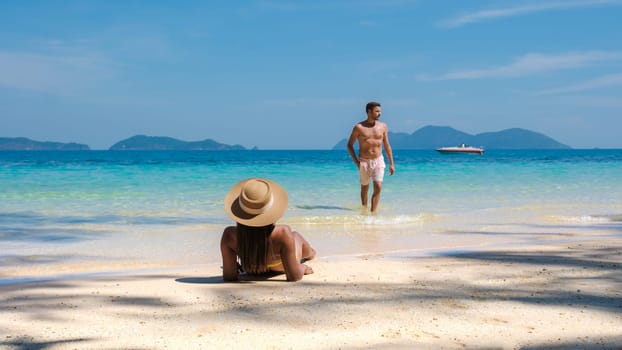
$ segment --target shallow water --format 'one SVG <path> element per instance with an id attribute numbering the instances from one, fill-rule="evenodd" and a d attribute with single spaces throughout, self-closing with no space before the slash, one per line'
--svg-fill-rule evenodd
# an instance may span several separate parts
<path id="1" fill-rule="evenodd" d="M 541 239 L 579 239 L 584 236 L 620 234 L 622 211 L 622 150 L 487 151 L 485 155 L 440 155 L 433 151 L 409 151 L 395 150 L 396 171 L 394 176 L 386 176 L 378 216 L 361 213 L 357 170 L 345 151 L 116 152 L 111 151 L 57 152 L 0 152 L 0 263 L 5 271 L 95 261 L 102 263 L 121 262 L 128 264 L 149 261 L 184 263 L 210 263 L 219 261 L 218 241 L 223 227 L 232 223 L 223 210 L 223 197 L 234 183 L 246 177 L 267 177 L 282 184 L 289 193 L 289 208 L 281 221 L 304 234 L 317 248 L 321 256 L 414 250 L 429 251 L 491 247 L 497 244 L 529 244 Z"/>

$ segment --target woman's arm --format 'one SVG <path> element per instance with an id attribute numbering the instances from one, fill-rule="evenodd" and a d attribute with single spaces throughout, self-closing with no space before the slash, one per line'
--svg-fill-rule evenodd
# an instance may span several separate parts
<path id="1" fill-rule="evenodd" d="M 283 225 L 281 230 L 278 235 L 278 238 L 281 246 L 280 250 L 280 254 L 286 276 L 288 281 L 297 281 L 302 279 L 305 274 L 313 273 L 313 270 L 308 266 L 304 264 L 301 264 L 296 254 L 296 242 L 295 235 L 289 226 Z"/>
<path id="2" fill-rule="evenodd" d="M 223 268 L 223 281 L 238 281 L 237 266 L 237 255 L 235 249 L 237 242 L 236 231 L 235 227 L 230 226 L 225 229 L 222 236 L 220 244 L 222 258 Z"/>

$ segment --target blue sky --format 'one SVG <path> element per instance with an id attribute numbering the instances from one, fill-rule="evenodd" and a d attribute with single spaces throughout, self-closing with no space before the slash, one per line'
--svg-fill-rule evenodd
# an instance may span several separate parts
<path id="1" fill-rule="evenodd" d="M 106 149 L 117 141 L 138 134 L 169 136 L 192 142 L 209 138 L 220 142 L 264 149 L 327 149 L 349 134 L 354 124 L 365 118 L 364 104 L 371 99 L 383 103 L 383 118 L 391 131 L 410 133 L 426 125 L 450 126 L 472 134 L 518 127 L 541 132 L 575 148 L 622 148 L 622 0 L 456 1 L 416 0 L 352 1 L 48 1 L 0 1 L 0 137 L 23 136 L 42 141 L 81 142 L 95 149 Z"/>

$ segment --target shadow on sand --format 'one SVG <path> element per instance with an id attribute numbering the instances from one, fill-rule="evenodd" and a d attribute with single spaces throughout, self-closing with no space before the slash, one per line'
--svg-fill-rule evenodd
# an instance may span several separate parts
<path id="1" fill-rule="evenodd" d="M 223 280 L 222 276 L 212 276 L 208 277 L 191 277 L 179 278 L 174 281 L 181 283 L 196 284 L 226 284 Z M 261 281 L 268 281 L 268 280 L 276 282 L 281 280 L 273 280 L 274 277 L 282 276 L 284 273 L 274 272 L 269 272 L 264 274 L 259 275 L 255 275 L 243 274 L 239 275 L 239 281 L 234 283 L 256 282 Z M 287 282 L 284 279 L 283 282 Z"/>
<path id="2" fill-rule="evenodd" d="M 618 318 L 622 311 L 622 243 L 604 248 L 578 244 L 563 250 L 538 252 L 530 251 L 503 251 L 457 254 L 450 255 L 452 264 L 464 267 L 466 262 L 489 266 L 487 275 L 465 279 L 458 275 L 444 280 L 425 278 L 402 283 L 388 282 L 351 283 L 346 281 L 318 281 L 304 280 L 299 283 L 279 283 L 283 278 L 263 283 L 222 283 L 222 276 L 188 277 L 161 275 L 148 275 L 106 278 L 97 280 L 115 284 L 127 281 L 164 279 L 179 283 L 190 294 L 200 299 L 195 305 L 146 290 L 130 295 L 95 294 L 87 291 L 80 294 L 73 292 L 83 281 L 60 281 L 0 286 L 0 314 L 10 313 L 21 319 L 34 320 L 52 320 L 58 324 L 71 324 L 70 314 L 57 308 L 85 308 L 79 312 L 87 313 L 94 312 L 92 305 L 108 305 L 119 323 L 134 324 L 157 313 L 165 319 L 182 313 L 185 319 L 218 320 L 224 314 L 244 322 L 271 323 L 281 325 L 291 322 L 302 322 L 299 317 L 314 309 L 315 322 L 330 327 L 340 328 L 344 318 L 344 312 L 368 315 L 378 318 L 394 316 L 374 313 L 377 305 L 395 305 L 395 313 L 416 312 L 421 304 L 446 305 L 458 305 L 454 312 L 461 314 L 460 304 L 471 305 L 486 302 L 512 303 L 516 305 L 533 306 L 547 310 L 556 307 L 578 312 L 601 312 Z M 530 350 L 575 348 L 586 349 L 607 349 L 622 348 L 622 337 L 604 333 L 600 336 L 588 339 L 576 333 L 576 340 L 565 338 L 553 343 L 530 343 L 521 348 Z M 79 348 L 83 339 L 63 339 L 61 335 L 56 339 L 47 341 L 25 338 L 7 322 L 0 321 L 0 325 L 6 337 L 0 340 L 0 347 L 12 349 L 42 349 L 62 346 Z M 520 265 L 524 283 L 516 284 L 503 268 L 509 265 Z M 430 344 L 411 337 L 406 348 L 424 348 Z M 375 347 L 396 348 L 390 339 L 385 339 Z M 132 307 L 133 312 L 118 312 L 115 305 Z M 444 263 L 435 265 L 437 269 L 451 268 Z M 491 278 L 502 282 L 506 276 L 509 282 L 488 283 Z M 540 284 L 539 275 L 545 275 L 546 284 Z M 219 303 L 223 308 L 209 308 L 212 303 Z M 490 348 L 500 348 L 499 344 L 490 344 Z M 412 266 L 421 269 L 422 263 Z M 585 286 L 578 290 L 577 283 Z M 412 263 L 416 263 L 418 258 L 413 258 Z"/>

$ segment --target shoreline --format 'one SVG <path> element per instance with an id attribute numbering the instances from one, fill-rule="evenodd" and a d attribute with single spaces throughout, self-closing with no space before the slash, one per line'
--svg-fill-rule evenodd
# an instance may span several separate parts
<path id="1" fill-rule="evenodd" d="M 452 235 L 432 234 L 426 236 L 426 241 L 418 240 L 419 248 L 374 250 L 362 249 L 357 252 L 345 251 L 326 255 L 322 254 L 323 249 L 319 247 L 317 261 L 331 262 L 350 261 L 372 256 L 390 260 L 419 259 L 479 253 L 497 250 L 534 249 L 552 245 L 573 244 L 584 242 L 622 238 L 622 234 L 615 231 L 621 227 L 617 225 L 612 227 L 606 232 L 583 234 L 572 234 L 562 233 L 552 236 L 548 234 L 525 233 L 521 235 L 521 239 L 516 239 L 510 235 L 498 237 L 494 240 L 489 240 L 483 243 L 477 243 L 478 234 L 462 235 L 462 240 L 458 239 L 452 240 L 450 245 L 446 240 L 453 239 Z M 4 268 L 0 276 L 0 286 L 17 285 L 25 283 L 42 283 L 46 282 L 87 279 L 96 279 L 100 277 L 122 277 L 147 273 L 151 271 L 171 271 L 202 267 L 207 269 L 220 268 L 222 262 L 216 261 L 196 262 L 192 263 L 176 261 L 174 257 L 163 260 L 142 259 L 138 257 L 127 260 L 116 260 L 106 261 L 101 258 L 93 259 L 83 257 L 74 261 L 49 264 L 35 264 L 28 266 L 18 266 L 8 269 Z M 404 234 L 403 240 L 412 241 L 414 237 Z"/>

